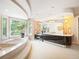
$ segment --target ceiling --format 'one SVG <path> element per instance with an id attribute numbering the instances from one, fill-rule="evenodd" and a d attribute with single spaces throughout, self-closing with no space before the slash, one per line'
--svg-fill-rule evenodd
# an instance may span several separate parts
<path id="1" fill-rule="evenodd" d="M 11 0 L 0 0 L 0 15 L 3 15 L 17 18 L 27 19 L 30 13 L 30 10 L 26 1 L 25 3 L 25 0 L 18 0 L 20 1 L 17 0 L 18 3 L 21 4 L 24 9 L 25 10 L 29 13 L 28 14 L 23 11 L 20 7 Z"/>
<path id="2" fill-rule="evenodd" d="M 22 8 L 18 8 L 20 7 L 16 5 L 18 4 L 13 3 L 11 0 L 0 0 L 0 12 L 4 12 L 5 9 L 8 9 L 10 13 L 11 14 L 13 14 L 11 15 L 15 17 L 16 16 L 22 17 L 23 18 L 24 17 L 25 18 L 29 17 L 27 18 L 38 18 L 36 19 L 40 18 L 43 19 L 49 17 L 47 18 L 52 18 L 54 16 L 65 15 L 69 13 L 70 12 L 71 14 L 74 10 L 78 12 L 74 12 L 76 13 L 79 12 L 79 8 L 77 11 L 77 9 L 79 6 L 79 0 L 14 0 L 20 4 L 21 7 L 22 5 Z M 8 12 L 7 14 L 9 14 Z"/>
<path id="3" fill-rule="evenodd" d="M 72 10 L 68 8 L 75 8 L 75 7 L 79 7 L 79 0 L 30 0 L 30 3 L 32 8 L 32 16 L 33 18 L 45 18 L 45 17 L 50 17 L 50 16 L 53 17 L 53 16 L 58 14 L 58 15 L 65 12 L 71 12 Z M 68 9 L 68 10 L 67 9 Z M 67 10 L 67 11 L 66 11 Z"/>

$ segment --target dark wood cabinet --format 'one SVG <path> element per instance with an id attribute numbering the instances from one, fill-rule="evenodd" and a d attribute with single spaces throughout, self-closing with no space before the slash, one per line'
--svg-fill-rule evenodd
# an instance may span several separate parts
<path id="1" fill-rule="evenodd" d="M 71 46 L 72 42 L 72 36 L 68 36 L 56 35 L 44 34 L 40 35 L 40 38 L 42 38 L 42 40 L 46 40 L 51 41 L 55 43 L 62 44 L 62 45 Z"/>

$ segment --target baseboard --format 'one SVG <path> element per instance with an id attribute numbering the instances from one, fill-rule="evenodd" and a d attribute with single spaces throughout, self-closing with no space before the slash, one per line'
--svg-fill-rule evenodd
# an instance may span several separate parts
<path id="1" fill-rule="evenodd" d="M 75 45 L 79 45 L 79 40 L 75 41 L 73 41 L 72 44 Z"/>

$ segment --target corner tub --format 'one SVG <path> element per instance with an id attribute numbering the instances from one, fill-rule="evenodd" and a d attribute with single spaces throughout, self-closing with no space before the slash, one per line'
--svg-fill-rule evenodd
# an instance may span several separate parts
<path id="1" fill-rule="evenodd" d="M 24 39 L 11 40 L 7 42 L 3 43 L 0 43 L 0 59 L 20 59 L 18 58 L 23 57 L 19 55 L 21 55 L 23 50 L 27 47 L 29 46 L 30 47 L 31 44 L 29 45 L 30 42 L 29 42 L 28 38 L 22 38 Z M 24 55 L 23 59 L 25 57 Z M 27 54 L 27 49 L 26 52 Z M 29 49 L 30 49 L 31 48 L 29 48 Z M 21 59 L 22 59 L 23 58 L 21 58 Z"/>

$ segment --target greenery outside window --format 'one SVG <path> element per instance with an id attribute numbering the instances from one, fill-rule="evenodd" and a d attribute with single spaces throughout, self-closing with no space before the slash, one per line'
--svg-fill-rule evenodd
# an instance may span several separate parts
<path id="1" fill-rule="evenodd" d="M 26 35 L 30 34 L 28 32 L 29 27 L 28 24 L 28 20 L 23 19 L 19 19 L 5 16 L 1 16 L 0 23 L 0 39 L 2 40 L 4 40 L 15 37 L 18 37 L 16 36 L 21 37 L 21 34 L 24 33 Z"/>
<path id="2" fill-rule="evenodd" d="M 21 33 L 24 33 L 25 35 L 27 25 L 26 24 L 26 20 L 19 19 L 11 18 L 10 21 L 10 31 L 11 37 L 15 36 L 13 37 L 17 36 L 21 36 Z"/>
<path id="3" fill-rule="evenodd" d="M 1 36 L 2 34 L 2 39 L 6 39 L 7 37 L 7 17 L 2 16 L 2 32 Z"/>

